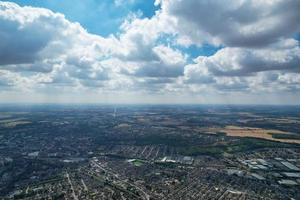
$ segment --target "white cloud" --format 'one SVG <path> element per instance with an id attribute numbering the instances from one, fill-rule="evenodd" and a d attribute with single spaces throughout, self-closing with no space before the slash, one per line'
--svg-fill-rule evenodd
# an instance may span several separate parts
<path id="1" fill-rule="evenodd" d="M 150 19 L 146 18 L 142 19 L 134 15 L 125 21 L 122 26 L 122 31 L 119 37 L 119 49 L 113 52 L 112 56 L 119 59 L 119 60 L 123 66 L 121 71 L 126 75 L 141 77 L 177 77 L 183 74 L 183 69 L 186 62 L 186 58 L 181 51 L 162 45 L 156 43 L 162 33 L 167 32 L 171 32 L 172 30 L 169 23 L 172 23 L 167 17 L 161 13 L 157 12 L 155 16 Z"/>
<path id="2" fill-rule="evenodd" d="M 239 47 L 261 47 L 276 42 L 283 37 L 289 37 L 299 30 L 300 26 L 300 17 L 299 12 L 300 6 L 300 2 L 296 0 L 276 0 L 272 1 L 256 0 L 237 0 L 233 1 L 227 0 L 217 0 L 213 1 L 201 0 L 160 0 L 162 8 L 162 12 L 177 21 L 175 28 L 179 35 L 179 41 L 185 44 L 190 44 L 195 43 L 200 45 L 204 43 L 208 43 L 212 44 Z"/>
<path id="3" fill-rule="evenodd" d="M 46 83 L 66 82 L 70 84 L 72 78 L 85 80 L 88 79 L 95 81 L 108 80 L 110 69 L 105 69 L 101 64 L 101 60 L 109 54 L 116 44 L 117 40 L 113 37 L 105 38 L 95 35 L 90 34 L 77 23 L 68 22 L 62 14 L 54 13 L 47 9 L 28 7 L 21 7 L 14 3 L 0 2 L 0 38 L 1 42 L 0 47 L 0 70 L 5 70 L 13 72 L 18 72 L 19 75 L 28 78 L 39 73 L 46 73 L 48 77 Z M 67 80 L 60 80 L 64 77 Z"/>
<path id="4" fill-rule="evenodd" d="M 100 93 L 127 93 L 140 91 L 144 94 L 179 94 L 248 93 L 263 92 L 300 91 L 299 69 L 300 57 L 299 42 L 291 37 L 299 31 L 300 17 L 299 13 L 300 3 L 294 0 L 277 0 L 273 1 L 253 0 L 239 0 L 235 1 L 219 0 L 214 1 L 200 0 L 155 0 L 155 6 L 161 5 L 161 9 L 151 18 L 143 18 L 138 14 L 131 14 L 124 22 L 120 28 L 120 32 L 105 38 L 100 36 L 88 33 L 80 24 L 68 21 L 63 15 L 46 9 L 30 7 L 21 7 L 14 3 L 0 2 L 0 87 L 26 91 L 31 90 L 39 92 L 60 91 L 76 92 L 90 90 Z M 223 47 L 213 56 L 200 56 L 193 61 L 189 61 L 189 55 L 182 50 L 176 44 L 187 47 L 191 45 L 219 45 Z M 166 35 L 170 35 L 170 41 L 165 42 L 160 39 Z M 114 1 L 120 7 L 125 1 Z"/>
<path id="5" fill-rule="evenodd" d="M 220 50 L 212 56 L 206 57 L 201 56 L 196 59 L 196 62 L 200 68 L 207 68 L 213 75 L 218 76 L 246 76 L 253 75 L 257 72 L 278 70 L 285 71 L 299 72 L 300 54 L 300 49 L 298 43 L 294 40 L 289 40 L 285 42 L 280 42 L 280 44 L 274 44 L 274 47 L 263 48 L 257 49 L 237 48 L 227 47 Z"/>

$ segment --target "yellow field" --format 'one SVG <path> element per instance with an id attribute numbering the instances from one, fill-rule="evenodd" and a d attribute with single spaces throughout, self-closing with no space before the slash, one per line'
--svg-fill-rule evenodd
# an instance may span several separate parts
<path id="1" fill-rule="evenodd" d="M 293 133 L 276 130 L 272 130 L 257 128 L 244 127 L 232 126 L 227 126 L 219 131 L 226 133 L 227 136 L 240 137 L 249 137 L 265 139 L 275 141 L 290 143 L 295 143 L 300 144 L 300 140 L 292 139 L 280 139 L 274 138 L 273 139 L 272 134 L 288 134 L 286 135 L 293 134 Z"/>
<path id="2" fill-rule="evenodd" d="M 9 127 L 14 127 L 18 125 L 30 124 L 31 122 L 26 120 L 25 118 L 17 118 L 13 119 L 10 119 L 0 120 L 0 126 L 8 128 Z"/>
<path id="3" fill-rule="evenodd" d="M 131 125 L 130 125 L 126 123 L 121 123 L 123 124 L 120 124 L 114 127 L 117 128 L 121 129 L 126 128 L 131 128 Z"/>

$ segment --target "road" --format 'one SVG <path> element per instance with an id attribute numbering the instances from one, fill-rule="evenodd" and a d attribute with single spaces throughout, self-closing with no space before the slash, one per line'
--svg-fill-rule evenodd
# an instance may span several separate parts
<path id="1" fill-rule="evenodd" d="M 70 179 L 69 173 L 67 172 L 66 171 L 66 176 L 68 180 L 69 185 L 70 184 L 72 192 L 72 195 L 75 200 L 79 200 L 76 194 L 75 193 L 73 185 Z"/>
<path id="2" fill-rule="evenodd" d="M 110 170 L 108 170 L 103 167 L 96 162 L 94 161 L 92 161 L 92 163 L 107 173 L 113 176 L 119 180 L 124 183 L 126 183 L 134 187 L 138 190 L 144 195 L 146 200 L 150 200 L 150 195 L 146 193 L 143 189 L 136 185 L 125 180 L 120 179 L 118 175 Z"/>

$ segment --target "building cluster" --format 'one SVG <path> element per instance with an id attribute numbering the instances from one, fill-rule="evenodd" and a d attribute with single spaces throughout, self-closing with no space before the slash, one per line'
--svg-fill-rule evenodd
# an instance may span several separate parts
<path id="1" fill-rule="evenodd" d="M 276 143 L 263 140 L 253 140 L 245 138 L 228 137 L 222 133 L 214 132 L 214 127 L 219 127 L 237 123 L 241 126 L 240 118 L 259 126 L 262 121 L 254 122 L 253 117 L 258 115 L 235 115 L 242 110 L 233 111 L 227 108 L 202 109 L 174 107 L 133 107 L 129 108 L 99 107 L 77 108 L 41 110 L 11 113 L 10 118 L 0 121 L 0 199 L 71 199 L 75 200 L 86 199 L 140 199 L 144 200 L 161 199 L 261 199 L 300 199 L 300 150 L 299 145 Z M 288 128 L 286 120 L 284 124 L 275 125 L 282 128 Z M 4 123 L 11 123 L 10 119 L 15 126 L 1 126 Z M 263 126 L 276 126 L 269 121 Z M 18 119 L 23 123 L 17 124 Z M 201 132 L 208 129 L 210 132 Z M 248 112 L 252 111 L 245 108 Z"/>

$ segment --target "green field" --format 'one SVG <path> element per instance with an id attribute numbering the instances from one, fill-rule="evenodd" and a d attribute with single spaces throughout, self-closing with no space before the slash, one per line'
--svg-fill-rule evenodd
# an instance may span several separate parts
<path id="1" fill-rule="evenodd" d="M 144 165 L 145 161 L 137 159 L 132 159 L 134 160 L 130 160 L 128 161 L 134 165 L 134 166 L 139 167 L 143 165 Z"/>

